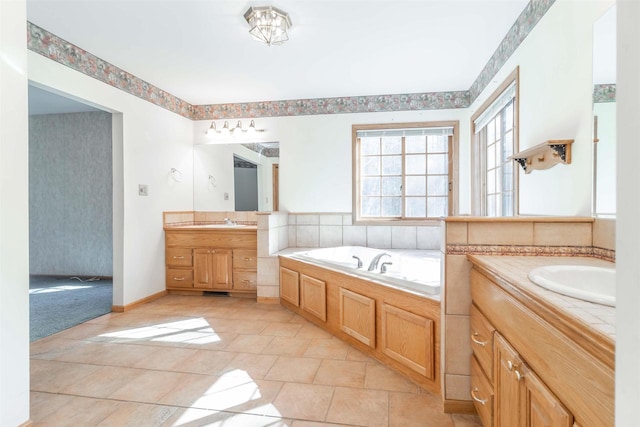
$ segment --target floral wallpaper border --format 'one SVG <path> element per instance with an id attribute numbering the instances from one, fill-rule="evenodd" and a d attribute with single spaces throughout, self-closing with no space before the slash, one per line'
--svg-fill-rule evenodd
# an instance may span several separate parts
<path id="1" fill-rule="evenodd" d="M 594 84 L 593 101 L 595 103 L 605 103 L 616 102 L 616 84 Z"/>
<path id="2" fill-rule="evenodd" d="M 510 29 L 469 90 L 471 102 L 475 101 L 489 83 L 532 30 L 539 21 L 551 7 L 555 2 L 555 0 L 531 0 Z"/>
<path id="3" fill-rule="evenodd" d="M 403 94 L 304 99 L 220 104 L 193 105 L 78 47 L 32 23 L 27 21 L 27 39 L 28 49 L 77 71 L 180 115 L 193 120 L 204 120 L 332 114 L 426 110 L 466 108 L 474 101 L 530 32 L 553 4 L 556 0 L 531 0 L 517 19 L 468 91 L 432 92 Z"/>
<path id="4" fill-rule="evenodd" d="M 28 49 L 68 67 L 105 83 L 116 88 L 178 114 L 187 118 L 193 118 L 193 106 L 187 102 L 94 55 L 30 22 L 27 22 L 27 43 Z"/>

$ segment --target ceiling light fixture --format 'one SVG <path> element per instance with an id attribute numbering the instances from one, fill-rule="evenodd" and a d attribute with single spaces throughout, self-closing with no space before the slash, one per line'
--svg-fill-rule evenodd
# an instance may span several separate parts
<path id="1" fill-rule="evenodd" d="M 254 39 L 269 46 L 274 45 L 280 45 L 289 40 L 288 35 L 288 31 L 291 27 L 292 23 L 288 13 L 272 6 L 266 6 L 254 7 L 252 6 L 245 12 L 244 17 L 251 28 L 249 32 Z"/>
<path id="2" fill-rule="evenodd" d="M 251 134 L 256 133 L 261 133 L 266 131 L 266 129 L 260 129 L 256 128 L 255 120 L 250 120 L 249 128 L 244 128 L 241 120 L 238 120 L 236 126 L 230 127 L 228 121 L 224 121 L 221 130 L 218 130 L 216 123 L 213 120 L 210 125 L 210 126 L 205 133 L 208 135 L 221 134 L 230 135 L 234 135 L 242 133 L 247 133 Z"/>

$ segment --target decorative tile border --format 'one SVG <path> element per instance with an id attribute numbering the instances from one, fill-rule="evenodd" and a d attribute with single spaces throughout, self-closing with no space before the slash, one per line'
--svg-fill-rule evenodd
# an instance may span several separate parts
<path id="1" fill-rule="evenodd" d="M 593 98 L 593 103 L 605 103 L 616 102 L 616 84 L 598 84 L 594 85 Z"/>
<path id="2" fill-rule="evenodd" d="M 152 103 L 187 118 L 193 118 L 193 106 L 185 101 L 107 62 L 32 23 L 27 21 L 27 43 L 28 49 L 68 67 L 130 94 Z"/>
<path id="3" fill-rule="evenodd" d="M 470 104 L 469 91 L 455 91 L 453 92 L 438 92 L 386 95 L 287 100 L 224 104 L 215 104 L 195 106 L 193 120 L 206 120 L 269 117 L 332 114 L 359 113 L 399 111 L 429 110 L 467 108 Z"/>
<path id="4" fill-rule="evenodd" d="M 615 251 L 589 246 L 522 246 L 500 245 L 476 245 L 448 244 L 446 247 L 446 254 L 451 255 L 466 255 L 470 254 L 475 255 L 514 256 L 544 256 L 569 257 L 580 256 L 597 258 L 613 262 L 615 262 Z"/>
<path id="5" fill-rule="evenodd" d="M 204 120 L 333 114 L 407 111 L 467 108 L 474 101 L 547 11 L 554 4 L 555 0 L 531 0 L 513 25 L 468 91 L 434 92 L 403 94 L 326 98 L 201 105 L 195 106 L 121 69 L 70 43 L 32 23 L 27 21 L 28 49 L 66 66 L 140 98 L 192 120 Z"/>
<path id="6" fill-rule="evenodd" d="M 531 0 L 527 5 L 516 21 L 505 36 L 496 50 L 476 79 L 469 90 L 471 102 L 475 101 L 476 99 L 528 35 L 539 21 L 555 2 L 555 0 Z"/>

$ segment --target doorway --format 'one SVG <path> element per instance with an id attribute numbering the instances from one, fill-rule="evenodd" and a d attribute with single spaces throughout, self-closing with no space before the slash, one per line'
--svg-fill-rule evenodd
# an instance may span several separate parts
<path id="1" fill-rule="evenodd" d="M 255 163 L 238 156 L 234 155 L 233 159 L 234 163 L 234 179 L 235 211 L 258 211 L 258 165 Z"/>
<path id="2" fill-rule="evenodd" d="M 30 280 L 30 340 L 34 341 L 109 312 L 113 303 L 113 219 L 112 114 L 40 88 L 29 85 L 29 198 Z"/>

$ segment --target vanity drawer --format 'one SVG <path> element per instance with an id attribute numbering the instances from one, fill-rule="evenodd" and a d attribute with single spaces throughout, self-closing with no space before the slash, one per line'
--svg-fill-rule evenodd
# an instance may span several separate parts
<path id="1" fill-rule="evenodd" d="M 477 358 L 478 362 L 490 381 L 493 377 L 493 341 L 495 329 L 492 325 L 473 303 L 471 309 L 471 319 L 470 323 L 471 327 L 471 346 L 474 354 Z"/>
<path id="2" fill-rule="evenodd" d="M 252 250 L 233 250 L 233 269 L 253 270 L 257 269 L 257 252 Z"/>
<path id="3" fill-rule="evenodd" d="M 168 268 L 166 271 L 166 286 L 173 288 L 193 288 L 193 270 L 181 269 L 174 269 Z"/>
<path id="4" fill-rule="evenodd" d="M 166 265 L 170 267 L 192 267 L 192 249 L 188 248 L 166 248 Z"/>
<path id="5" fill-rule="evenodd" d="M 488 427 L 492 426 L 493 418 L 493 410 L 494 392 L 491 384 L 480 367 L 479 363 L 475 356 L 471 356 L 471 397 L 477 412 L 481 419 L 483 426 Z"/>
<path id="6" fill-rule="evenodd" d="M 248 271 L 234 271 L 233 276 L 233 289 L 238 290 L 257 290 L 257 273 Z"/>

